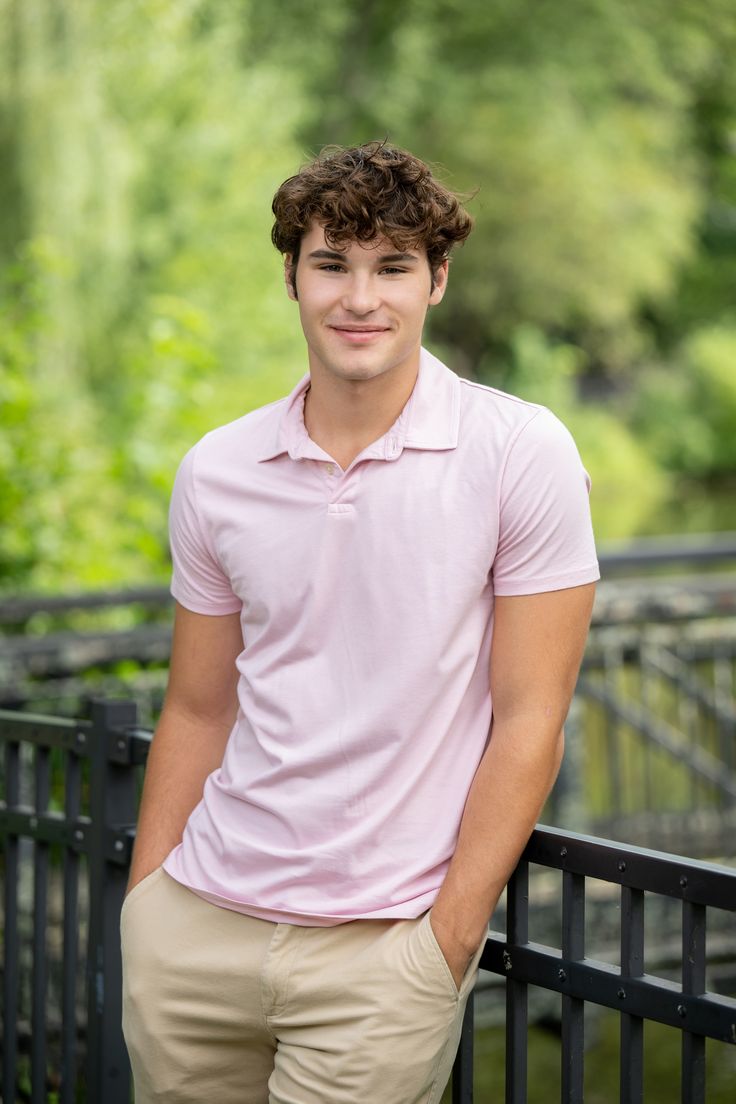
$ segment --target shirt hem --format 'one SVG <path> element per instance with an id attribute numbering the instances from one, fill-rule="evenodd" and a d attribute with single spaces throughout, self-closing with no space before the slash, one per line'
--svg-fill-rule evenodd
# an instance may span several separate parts
<path id="1" fill-rule="evenodd" d="M 173 598 L 188 610 L 195 613 L 213 616 L 222 616 L 241 611 L 243 603 L 238 600 L 237 604 L 233 602 L 225 604 L 213 608 L 212 603 L 203 603 L 191 600 L 188 596 L 184 595 L 170 587 L 170 592 Z"/>
<path id="2" fill-rule="evenodd" d="M 598 581 L 600 577 L 600 572 L 597 564 L 587 569 L 560 576 L 506 582 L 493 580 L 494 595 L 501 596 L 530 595 L 537 593 L 542 593 L 565 589 Z"/>
<path id="3" fill-rule="evenodd" d="M 338 915 L 327 913 L 298 912 L 289 910 L 263 908 L 249 902 L 239 901 L 195 887 L 181 877 L 167 865 L 166 860 L 162 866 L 168 875 L 195 894 L 213 905 L 270 922 L 293 924 L 299 926 L 330 927 L 360 919 L 415 919 L 424 914 L 433 904 L 439 889 L 431 891 L 406 903 L 388 906 L 374 910 L 358 910 L 348 915 Z"/>

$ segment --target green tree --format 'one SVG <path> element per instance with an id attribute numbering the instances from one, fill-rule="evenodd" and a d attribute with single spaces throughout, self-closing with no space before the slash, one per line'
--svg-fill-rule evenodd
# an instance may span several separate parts
<path id="1" fill-rule="evenodd" d="M 60 7 L 45 0 L 3 1 L 10 28 L 1 46 L 13 59 L 0 88 L 5 118 L 14 119 L 12 176 L 24 198 L 23 217 L 13 242 L 12 219 L 5 220 L 6 263 L 13 272 L 28 243 L 44 242 L 56 263 L 27 272 L 28 289 L 14 291 L 8 305 L 37 290 L 44 303 L 43 317 L 32 333 L 21 324 L 23 353 L 14 356 L 13 379 L 24 373 L 28 408 L 5 443 L 5 453 L 26 480 L 30 454 L 39 449 L 34 478 L 54 489 L 55 501 L 77 504 L 56 521 L 57 541 L 33 544 L 34 552 L 8 550 L 10 576 L 32 585 L 74 586 L 166 572 L 166 503 L 175 465 L 187 447 L 208 429 L 284 392 L 303 368 L 294 313 L 279 286 L 279 260 L 269 241 L 271 194 L 299 157 L 293 138 L 300 106 L 287 75 L 268 62 L 244 68 L 241 62 L 246 28 L 234 4 L 194 0 L 180 5 L 151 0 Z M 25 497 L 28 512 L 38 518 L 46 502 L 37 489 Z M 79 496 L 91 509 L 79 511 Z"/>

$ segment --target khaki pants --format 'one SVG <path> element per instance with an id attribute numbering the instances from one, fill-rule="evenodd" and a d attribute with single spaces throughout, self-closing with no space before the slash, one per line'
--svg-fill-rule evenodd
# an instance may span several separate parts
<path id="1" fill-rule="evenodd" d="M 217 1104 L 437 1104 L 451 1073 L 467 997 L 476 979 L 480 947 L 458 991 L 429 923 L 429 913 L 415 920 L 354 920 L 334 927 L 306 927 L 260 920 L 209 904 L 158 869 L 138 884 L 125 901 L 121 921 L 124 976 L 123 1027 L 134 1073 L 136 1103 Z"/>

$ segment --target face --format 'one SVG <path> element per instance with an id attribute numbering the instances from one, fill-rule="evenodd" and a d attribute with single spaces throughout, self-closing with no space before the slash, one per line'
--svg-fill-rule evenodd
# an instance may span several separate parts
<path id="1" fill-rule="evenodd" d="M 447 279 L 447 261 L 435 272 L 434 283 L 424 248 L 400 251 L 390 241 L 381 238 L 366 244 L 354 242 L 337 247 L 327 244 L 322 225 L 314 224 L 302 240 L 296 271 L 292 271 L 290 255 L 286 259 L 286 283 L 290 297 L 298 302 L 301 322 L 308 348 L 311 373 L 321 372 L 346 381 L 368 380 L 390 372 L 417 371 L 422 332 L 428 307 L 442 301 Z"/>

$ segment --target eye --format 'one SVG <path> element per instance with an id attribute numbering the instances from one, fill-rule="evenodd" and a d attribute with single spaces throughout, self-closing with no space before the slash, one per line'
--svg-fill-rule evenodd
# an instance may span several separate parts
<path id="1" fill-rule="evenodd" d="M 382 272 L 389 275 L 402 274 L 406 272 L 406 269 L 393 266 L 386 266 L 380 270 Z"/>
<path id="2" fill-rule="evenodd" d="M 344 271 L 344 266 L 338 263 L 330 263 L 328 264 L 323 264 L 319 266 L 319 271 L 332 272 L 340 272 Z"/>

